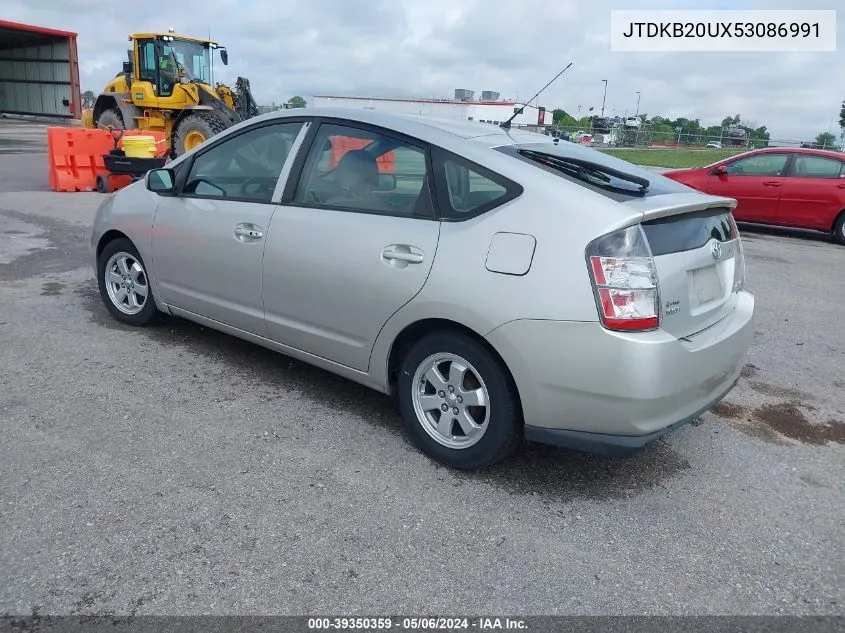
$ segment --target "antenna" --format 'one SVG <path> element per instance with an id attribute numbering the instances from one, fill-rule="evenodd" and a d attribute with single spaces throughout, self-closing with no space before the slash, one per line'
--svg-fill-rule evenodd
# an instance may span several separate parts
<path id="1" fill-rule="evenodd" d="M 525 107 L 530 105 L 530 103 L 536 99 L 539 95 L 564 73 L 572 64 L 571 62 L 562 70 L 525 104 L 514 111 L 513 115 L 507 120 L 500 124 L 501 129 L 510 129 L 512 120 L 519 114 L 523 113 Z"/>

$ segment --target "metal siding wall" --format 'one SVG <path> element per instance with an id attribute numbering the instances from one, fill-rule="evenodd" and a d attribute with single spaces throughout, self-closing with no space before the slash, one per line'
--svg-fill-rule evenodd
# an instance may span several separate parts
<path id="1" fill-rule="evenodd" d="M 497 121 L 501 122 L 507 119 L 514 114 L 514 109 L 520 106 L 508 105 L 474 104 L 470 115 L 477 121 Z M 529 106 L 524 108 L 524 112 L 516 116 L 512 122 L 512 126 L 525 125 L 536 125 L 538 118 L 538 111 L 535 107 Z M 547 118 L 551 120 L 551 113 L 547 113 Z"/>
<path id="2" fill-rule="evenodd" d="M 341 97 L 314 97 L 311 104 L 316 107 L 339 107 L 357 109 L 364 109 L 403 114 L 420 114 L 434 117 L 467 120 L 471 117 L 475 121 L 506 121 L 513 113 L 516 106 L 507 104 L 490 104 L 443 102 L 407 101 L 383 99 L 357 99 Z M 536 107 L 525 107 L 524 112 L 516 117 L 512 123 L 513 126 L 524 125 L 537 125 L 538 113 Z M 546 120 L 551 122 L 552 112 L 546 111 Z"/>
<path id="3" fill-rule="evenodd" d="M 72 91 L 68 40 L 64 40 L 46 44 L 2 51 L 2 57 L 11 57 L 15 61 L 0 61 L 0 111 L 35 114 L 65 116 L 69 114 L 69 108 L 62 103 L 62 99 L 75 100 Z"/>
<path id="4" fill-rule="evenodd" d="M 330 98 L 322 97 L 315 97 L 311 102 L 316 107 L 336 107 L 358 109 L 365 109 L 397 114 L 412 114 L 432 116 L 440 118 L 467 119 L 470 104 L 440 102 L 409 101 L 380 99 L 376 100 L 335 97 Z"/>

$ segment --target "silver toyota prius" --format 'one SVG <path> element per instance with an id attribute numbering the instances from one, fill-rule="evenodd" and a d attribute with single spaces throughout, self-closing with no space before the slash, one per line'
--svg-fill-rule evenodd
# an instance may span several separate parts
<path id="1" fill-rule="evenodd" d="M 115 319 L 135 327 L 153 324 L 161 313 L 185 318 L 294 357 L 391 395 L 416 444 L 431 457 L 455 468 L 478 469 L 506 457 L 523 439 L 612 456 L 626 455 L 703 413 L 724 397 L 737 381 L 754 332 L 754 297 L 746 291 L 743 246 L 731 213 L 737 201 L 704 194 L 598 151 L 543 135 L 487 124 L 345 109 L 297 109 L 245 120 L 106 199 L 97 212 L 89 242 L 102 299 Z"/>

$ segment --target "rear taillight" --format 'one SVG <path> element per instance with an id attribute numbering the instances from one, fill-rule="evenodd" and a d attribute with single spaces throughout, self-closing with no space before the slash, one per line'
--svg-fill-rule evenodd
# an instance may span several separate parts
<path id="1" fill-rule="evenodd" d="M 730 234 L 730 239 L 735 239 L 739 237 L 739 231 L 736 222 L 731 212 L 728 215 Z"/>
<path id="2" fill-rule="evenodd" d="M 655 265 L 645 235 L 638 225 L 600 237 L 589 244 L 586 253 L 602 325 L 608 329 L 620 331 L 642 331 L 656 329 L 659 325 L 659 295 Z"/>
<path id="3" fill-rule="evenodd" d="M 743 245 L 735 219 L 732 214 L 729 214 L 730 238 L 737 241 L 737 253 L 735 258 L 734 269 L 733 292 L 738 292 L 743 289 L 746 275 L 746 270 Z"/>

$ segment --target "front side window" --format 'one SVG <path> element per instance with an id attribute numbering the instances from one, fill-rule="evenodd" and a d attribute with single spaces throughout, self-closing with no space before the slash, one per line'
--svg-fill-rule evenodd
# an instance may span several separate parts
<path id="1" fill-rule="evenodd" d="M 335 124 L 323 124 L 315 136 L 292 202 L 310 206 L 407 216 L 426 216 L 431 214 L 426 153 L 422 148 L 382 133 Z"/>
<path id="2" fill-rule="evenodd" d="M 844 163 L 834 158 L 809 155 L 796 154 L 791 174 L 797 177 L 812 178 L 838 178 L 842 175 Z"/>
<path id="3" fill-rule="evenodd" d="M 788 160 L 788 154 L 761 154 L 734 161 L 726 165 L 727 173 L 731 175 L 770 176 L 780 176 L 784 175 L 785 167 Z"/>
<path id="4" fill-rule="evenodd" d="M 188 195 L 200 197 L 225 198 L 267 203 L 271 201 L 280 174 L 294 142 L 303 124 L 299 122 L 288 122 L 260 126 L 232 137 L 198 155 L 194 160 L 182 191 Z"/>

